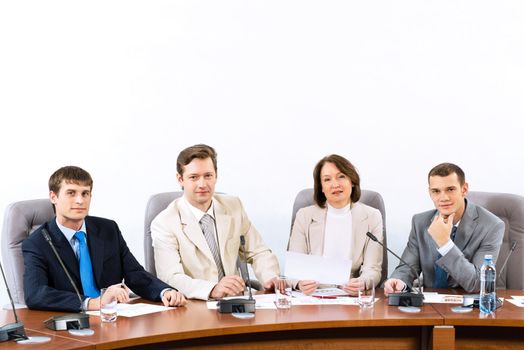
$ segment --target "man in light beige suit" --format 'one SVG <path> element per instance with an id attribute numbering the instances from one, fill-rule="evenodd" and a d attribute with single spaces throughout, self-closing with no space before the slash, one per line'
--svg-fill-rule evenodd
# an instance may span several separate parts
<path id="1" fill-rule="evenodd" d="M 206 145 L 197 145 L 184 149 L 177 158 L 177 178 L 185 194 L 174 201 L 153 220 L 151 227 L 157 275 L 160 279 L 173 286 L 189 298 L 202 299 L 218 299 L 243 293 L 245 285 L 238 272 L 237 261 L 239 254 L 244 255 L 247 261 L 251 263 L 257 279 L 261 281 L 265 289 L 272 289 L 279 272 L 278 259 L 264 243 L 260 235 L 250 222 L 238 198 L 214 193 L 217 176 L 217 163 L 215 149 Z M 241 235 L 245 236 L 245 249 L 241 245 Z"/>

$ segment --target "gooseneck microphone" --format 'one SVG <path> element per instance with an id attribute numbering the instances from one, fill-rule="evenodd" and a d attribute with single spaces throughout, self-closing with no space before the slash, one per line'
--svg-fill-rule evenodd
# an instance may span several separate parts
<path id="1" fill-rule="evenodd" d="M 246 256 L 245 251 L 245 238 L 242 234 L 240 237 L 240 238 L 242 249 L 242 254 L 244 259 L 243 259 L 245 264 L 247 279 L 248 286 L 249 298 L 251 300 L 253 300 L 252 293 L 251 282 L 249 272 L 249 268 L 248 268 Z"/>
<path id="2" fill-rule="evenodd" d="M 392 293 L 388 295 L 388 304 L 395 306 L 422 306 L 424 297 L 424 296 L 419 285 L 418 293 L 406 292 Z M 377 238 L 377 237 L 370 232 L 367 232 L 366 235 L 372 240 L 379 244 L 383 247 L 390 253 L 396 257 L 401 262 L 405 265 L 409 267 L 416 277 L 419 275 L 416 270 L 399 256 L 387 247 L 382 244 Z"/>
<path id="3" fill-rule="evenodd" d="M 510 257 L 514 251 L 517 246 L 517 241 L 513 241 L 508 254 L 499 272 L 498 279 L 500 279 L 503 272 L 508 262 Z"/>
<path id="4" fill-rule="evenodd" d="M 54 316 L 44 321 L 46 327 L 52 330 L 74 330 L 89 329 L 89 316 L 84 312 L 71 314 L 60 316 Z M 46 229 L 44 227 L 41 232 L 47 242 L 50 246 L 76 293 L 80 302 L 82 308 L 83 301 L 80 293 L 70 274 L 58 253 Z"/>
<path id="5" fill-rule="evenodd" d="M 6 288 L 11 304 L 15 320 L 15 323 L 11 323 L 0 327 L 0 342 L 7 341 L 13 339 L 16 341 L 28 339 L 26 335 L 23 323 L 19 321 L 16 310 L 4 272 L 4 271 L 2 266 L 0 262 L 0 268 Z"/>
<path id="6" fill-rule="evenodd" d="M 249 294 L 249 298 L 247 299 L 238 298 L 225 300 L 226 299 L 219 300 L 217 304 L 218 311 L 222 313 L 255 313 L 255 304 L 256 302 L 252 295 L 251 285 L 251 281 L 249 275 L 249 271 L 245 257 L 245 237 L 241 234 L 240 239 L 244 261 L 246 265 L 248 290 Z"/>

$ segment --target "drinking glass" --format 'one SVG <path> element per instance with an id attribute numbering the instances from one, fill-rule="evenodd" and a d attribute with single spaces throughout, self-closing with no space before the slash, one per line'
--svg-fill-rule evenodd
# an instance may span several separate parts
<path id="1" fill-rule="evenodd" d="M 117 301 L 114 296 L 110 296 L 108 292 L 108 288 L 102 288 L 100 296 L 100 316 L 102 322 L 107 322 L 111 323 L 117 321 Z"/>
<path id="2" fill-rule="evenodd" d="M 277 284 L 275 286 L 276 300 L 276 304 L 277 308 L 282 309 L 289 309 L 291 306 L 291 302 L 292 292 L 291 287 L 288 280 L 285 276 L 279 276 L 277 280 Z"/>
<path id="3" fill-rule="evenodd" d="M 373 307 L 375 300 L 375 287 L 374 280 L 370 278 L 359 278 L 360 285 L 358 290 L 358 294 L 357 301 L 361 308 L 369 308 Z"/>

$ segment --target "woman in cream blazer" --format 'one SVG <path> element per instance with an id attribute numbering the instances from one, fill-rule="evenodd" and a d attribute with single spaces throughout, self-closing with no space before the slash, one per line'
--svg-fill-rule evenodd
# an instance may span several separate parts
<path id="1" fill-rule="evenodd" d="M 329 155 L 318 162 L 314 170 L 314 193 L 315 205 L 300 209 L 297 213 L 290 238 L 288 250 L 298 253 L 341 257 L 352 260 L 352 267 L 348 274 L 348 282 L 342 288 L 351 295 L 356 295 L 363 282 L 371 280 L 377 285 L 381 278 L 381 267 L 383 255 L 382 247 L 378 244 L 371 242 L 366 233 L 371 231 L 381 242 L 383 238 L 383 227 L 381 214 L 378 210 L 358 202 L 361 193 L 359 176 L 354 166 L 346 159 L 338 155 Z M 306 294 L 311 294 L 319 285 L 317 281 L 302 280 L 293 282 L 293 287 L 299 289 Z"/>

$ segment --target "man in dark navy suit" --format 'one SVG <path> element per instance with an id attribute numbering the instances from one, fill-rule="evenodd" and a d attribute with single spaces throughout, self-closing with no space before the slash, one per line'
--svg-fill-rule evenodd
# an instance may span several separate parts
<path id="1" fill-rule="evenodd" d="M 100 288 L 108 288 L 108 292 L 104 293 L 104 298 L 116 297 L 119 302 L 129 302 L 129 288 L 142 297 L 154 301 L 162 301 L 165 306 L 182 306 L 187 302 L 184 296 L 173 288 L 145 271 L 132 254 L 127 246 L 115 221 L 88 215 L 91 198 L 93 181 L 89 173 L 81 168 L 73 166 L 66 166 L 57 170 L 49 179 L 50 200 L 54 207 L 56 217 L 40 227 L 25 240 L 22 245 L 25 266 L 24 283 L 25 301 L 29 308 L 51 310 L 77 311 L 82 310 L 98 310 L 100 305 Z M 46 231 L 80 292 L 83 302 L 81 303 L 72 285 L 44 236 Z"/>

